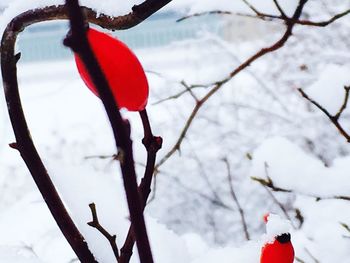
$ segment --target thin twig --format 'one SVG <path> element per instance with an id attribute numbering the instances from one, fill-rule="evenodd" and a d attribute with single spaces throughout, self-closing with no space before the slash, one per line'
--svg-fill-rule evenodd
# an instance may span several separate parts
<path id="1" fill-rule="evenodd" d="M 231 172 L 231 168 L 229 162 L 227 158 L 224 158 L 223 161 L 225 163 L 227 170 L 228 181 L 230 189 L 230 193 L 237 207 L 240 214 L 242 224 L 244 233 L 247 240 L 250 240 L 250 236 L 249 234 L 247 225 L 245 217 L 244 211 L 241 206 L 236 194 L 234 190 L 233 184 L 232 182 L 233 180 Z"/>
<path id="2" fill-rule="evenodd" d="M 267 179 L 255 177 L 251 177 L 252 180 L 257 182 L 264 186 L 265 186 L 276 192 L 293 193 L 300 195 L 309 197 L 314 198 L 317 200 L 315 201 L 328 200 L 336 199 L 341 200 L 350 201 L 350 196 L 337 195 L 335 196 L 319 196 L 311 194 L 299 192 L 295 191 L 296 190 L 282 188 L 277 186 L 273 183 L 272 179 L 268 177 Z"/>
<path id="3" fill-rule="evenodd" d="M 274 3 L 276 7 L 280 13 L 282 18 L 288 18 L 288 16 L 287 16 L 282 8 L 279 3 L 278 0 L 273 0 Z"/>
<path id="4" fill-rule="evenodd" d="M 87 38 L 83 15 L 77 0 L 66 0 L 66 4 L 70 20 L 71 34 L 66 38 L 64 43 L 72 49 L 77 54 L 83 62 L 96 88 L 104 106 L 112 128 L 118 152 L 121 152 L 123 158 L 119 162 L 121 168 L 125 191 L 130 214 L 130 218 L 132 223 L 138 249 L 140 261 L 142 263 L 153 263 L 153 258 L 151 250 L 143 214 L 143 208 L 140 199 L 138 189 L 132 149 L 132 142 L 130 138 L 130 124 L 122 118 L 117 104 L 107 81 L 102 71 L 90 46 Z"/>
<path id="5" fill-rule="evenodd" d="M 230 11 L 220 10 L 215 11 L 211 12 L 203 12 L 191 14 L 177 20 L 177 22 L 183 21 L 194 17 L 198 17 L 202 16 L 215 14 L 222 15 L 231 15 L 259 19 L 265 21 L 271 21 L 278 20 L 282 21 L 286 23 L 292 22 L 296 24 L 304 26 L 319 27 L 325 27 L 335 22 L 346 15 L 350 14 L 350 9 L 344 11 L 335 15 L 324 21 L 316 21 L 306 20 L 300 19 L 292 21 L 292 19 L 286 16 L 280 15 L 274 15 L 261 12 L 256 9 L 246 1 L 241 0 L 248 4 L 249 8 L 255 13 L 255 15 L 244 13 L 234 13 Z"/>
<path id="6" fill-rule="evenodd" d="M 146 109 L 140 112 L 140 116 L 142 121 L 144 132 L 144 137 L 142 141 L 147 151 L 147 160 L 146 165 L 145 172 L 138 189 L 139 189 L 140 198 L 142 209 L 144 210 L 147 203 L 148 198 L 151 191 L 151 186 L 154 173 L 154 169 L 156 160 L 157 152 L 161 149 L 162 145 L 162 138 L 153 135 Z M 121 249 L 121 253 L 119 263 L 125 263 L 129 262 L 131 257 L 133 253 L 133 248 L 135 241 L 134 231 L 133 228 L 133 224 L 131 224 L 124 244 Z"/>
<path id="7" fill-rule="evenodd" d="M 248 67 L 254 62 L 260 58 L 267 54 L 275 51 L 283 47 L 288 40 L 292 34 L 293 29 L 295 24 L 294 21 L 297 21 L 301 15 L 303 9 L 308 0 L 300 0 L 298 5 L 294 13 L 292 21 L 286 25 L 286 30 L 282 37 L 270 47 L 264 48 L 252 56 L 230 73 L 227 77 L 220 81 L 213 83 L 213 88 L 201 99 L 197 102 L 193 109 L 182 130 L 177 140 L 173 146 L 163 158 L 159 161 L 155 167 L 158 170 L 160 166 L 166 162 L 175 152 L 179 150 L 183 141 L 186 136 L 188 131 L 201 107 L 219 90 L 228 82 L 239 73 Z"/>
<path id="8" fill-rule="evenodd" d="M 119 252 L 118 247 L 116 241 L 116 235 L 112 235 L 100 224 L 97 213 L 96 209 L 96 205 L 94 203 L 89 204 L 93 220 L 87 223 L 87 224 L 92 227 L 98 230 L 109 242 L 112 249 L 117 262 L 119 262 Z"/>
<path id="9" fill-rule="evenodd" d="M 183 17 L 175 21 L 177 22 L 181 22 L 190 18 L 202 16 L 207 15 L 232 15 L 232 12 L 228 11 L 214 10 L 212 11 L 208 11 L 204 12 L 196 13 L 189 15 Z"/>
<path id="10" fill-rule="evenodd" d="M 284 206 L 276 197 L 271 191 L 268 187 L 263 185 L 264 188 L 267 192 L 271 198 L 277 205 L 281 210 L 287 219 L 290 221 L 293 228 L 296 229 L 294 223 L 289 215 L 287 210 Z M 268 179 L 269 177 L 268 165 L 266 162 L 265 164 L 265 174 Z"/>
<path id="11" fill-rule="evenodd" d="M 342 105 L 337 113 L 338 114 L 333 115 L 325 108 L 316 101 L 309 97 L 303 90 L 299 88 L 298 90 L 303 97 L 314 105 L 324 113 L 330 120 L 338 130 L 341 134 L 342 136 L 346 138 L 347 142 L 349 142 L 350 144 L 350 133 L 346 132 L 342 125 L 339 123 L 339 119 L 346 108 L 348 103 L 349 96 L 350 86 L 345 86 L 344 89 L 345 89 L 345 93 L 344 100 Z"/>
<path id="12" fill-rule="evenodd" d="M 206 89 L 212 86 L 212 84 L 204 85 L 206 84 L 202 84 L 188 85 L 186 82 L 185 84 L 185 89 L 175 94 L 170 96 L 163 99 L 161 99 L 151 104 L 153 105 L 157 105 L 166 101 L 170 100 L 177 99 L 183 95 L 187 93 L 191 93 L 191 96 L 196 100 L 194 101 L 199 101 L 198 97 L 193 93 L 193 89 L 204 88 Z M 181 81 L 180 84 L 184 86 L 184 81 Z"/>
<path id="13" fill-rule="evenodd" d="M 35 147 L 24 115 L 18 90 L 17 71 L 18 54 L 15 55 L 14 49 L 18 34 L 30 25 L 43 21 L 67 19 L 67 11 L 64 5 L 51 6 L 29 10 L 13 18 L 4 31 L 1 42 L 1 66 L 4 89 L 11 122 L 15 133 L 16 141 L 12 146 L 18 149 L 30 172 L 47 205 L 57 224 L 74 251 L 81 262 L 95 262 L 94 257 L 90 251 L 84 239 L 67 212 L 47 172 Z M 143 3 L 134 7 L 132 12 L 124 16 L 112 17 L 101 13 L 97 14 L 94 10 L 86 7 L 82 7 L 82 11 L 86 14 L 88 21 L 112 30 L 130 28 L 142 22 L 148 17 L 170 2 L 172 0 L 162 0 L 158 1 L 148 0 Z"/>

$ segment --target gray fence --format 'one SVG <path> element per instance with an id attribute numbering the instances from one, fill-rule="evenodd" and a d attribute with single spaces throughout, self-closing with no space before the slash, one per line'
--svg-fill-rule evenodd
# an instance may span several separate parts
<path id="1" fill-rule="evenodd" d="M 151 17 L 143 23 L 132 29 L 125 31 L 118 31 L 113 33 L 130 47 L 136 49 L 158 47 L 168 45 L 174 42 L 198 37 L 200 32 L 207 31 L 215 34 L 222 35 L 224 31 L 223 28 L 223 21 L 217 16 L 205 16 L 198 18 L 186 20 L 177 24 L 176 20 L 180 16 L 173 13 L 167 13 Z M 66 22 L 47 22 L 29 27 L 21 36 L 19 40 L 17 49 L 22 52 L 22 57 L 21 61 L 27 62 L 65 59 L 71 57 L 70 51 L 62 46 L 62 41 L 67 32 L 68 26 Z"/>

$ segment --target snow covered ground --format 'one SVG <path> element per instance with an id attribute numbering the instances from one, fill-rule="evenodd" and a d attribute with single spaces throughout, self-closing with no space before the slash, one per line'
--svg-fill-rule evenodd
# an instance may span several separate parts
<path id="1" fill-rule="evenodd" d="M 301 87 L 334 114 L 345 99 L 343 85 L 350 85 L 349 72 L 349 18 L 345 18 L 335 25 L 319 29 L 297 28 L 294 36 L 283 49 L 262 59 L 240 74 L 211 99 L 199 113 L 181 148 L 181 154 L 176 153 L 161 169 L 157 177 L 156 194 L 146 211 L 150 234 L 156 262 L 212 263 L 219 259 L 221 263 L 257 263 L 265 232 L 262 215 L 269 211 L 291 220 L 291 232 L 298 262 L 347 263 L 350 255 L 349 249 L 350 201 L 336 198 L 350 195 L 348 172 L 350 153 L 348 145 L 324 115 L 300 96 L 295 89 Z M 119 246 L 123 241 L 128 227 L 127 212 L 117 164 L 109 159 L 86 158 L 97 155 L 113 155 L 114 149 L 112 135 L 100 101 L 87 90 L 78 75 L 72 59 L 47 63 L 19 64 L 20 89 L 27 118 L 33 138 L 58 189 L 78 226 L 101 262 L 113 262 L 113 255 L 105 239 L 85 223 L 92 220 L 88 204 L 95 201 L 101 222 L 112 233 L 116 233 Z M 194 105 L 193 99 L 189 94 L 159 103 L 155 103 L 185 89 L 179 82 L 206 84 L 221 79 L 243 60 L 278 37 L 278 32 L 258 41 L 229 43 L 205 33 L 199 40 L 186 41 L 162 48 L 135 51 L 148 73 L 151 90 L 148 112 L 155 131 L 164 138 L 164 145 L 159 155 L 160 159 L 171 148 Z M 0 98 L 0 262 L 73 262 L 74 256 L 51 217 L 18 153 L 6 145 L 14 140 L 7 115 L 3 96 Z M 142 173 L 145 154 L 141 141 L 142 131 L 138 114 L 122 112 L 131 121 L 138 175 Z M 226 165 L 222 158 L 229 160 L 232 176 L 231 183 L 244 210 L 251 241 L 245 239 L 239 212 L 231 196 Z M 272 193 L 255 181 L 251 177 L 273 181 L 275 186 L 292 192 Z M 309 14 L 318 18 L 328 17 L 319 15 L 320 6 L 314 0 L 308 9 Z M 350 128 L 349 109 L 345 110 L 341 122 L 345 128 Z M 343 10 L 344 2 L 340 1 L 329 9 L 330 13 Z M 194 92 L 200 97 L 207 89 L 199 89 Z M 202 11 L 194 3 L 190 12 Z M 227 7 L 227 2 L 222 0 L 222 8 Z"/>

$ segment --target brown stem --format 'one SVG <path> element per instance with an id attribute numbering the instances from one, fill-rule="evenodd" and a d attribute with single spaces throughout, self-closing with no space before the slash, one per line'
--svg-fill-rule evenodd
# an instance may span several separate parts
<path id="1" fill-rule="evenodd" d="M 139 192 L 143 210 L 144 210 L 147 203 L 147 200 L 151 191 L 151 187 L 154 170 L 156 159 L 157 152 L 161 149 L 162 145 L 162 138 L 153 135 L 146 110 L 140 111 L 140 116 L 142 121 L 144 132 L 144 136 L 143 143 L 147 151 L 147 160 L 146 167 L 143 179 L 141 181 L 139 188 Z M 125 263 L 129 262 L 131 257 L 133 253 L 133 247 L 135 242 L 135 238 L 133 229 L 133 225 L 131 223 L 126 239 L 122 248 L 121 249 L 121 253 L 119 263 Z"/>
<path id="2" fill-rule="evenodd" d="M 87 223 L 90 226 L 98 230 L 109 242 L 114 254 L 117 261 L 118 263 L 119 259 L 119 252 L 118 247 L 116 241 L 116 235 L 112 235 L 100 224 L 97 213 L 96 206 L 94 203 L 90 203 L 89 206 L 91 211 L 92 217 L 93 218 L 92 221 Z"/>
<path id="3" fill-rule="evenodd" d="M 347 142 L 349 142 L 350 144 L 350 135 L 343 127 L 339 122 L 339 119 L 346 108 L 348 103 L 349 98 L 350 86 L 349 87 L 345 86 L 344 89 L 345 89 L 345 93 L 344 100 L 342 105 L 337 113 L 338 114 L 333 115 L 326 109 L 316 101 L 309 97 L 302 89 L 298 89 L 298 90 L 303 97 L 314 105 L 324 113 L 338 130 L 342 136 L 346 138 Z"/>
<path id="4" fill-rule="evenodd" d="M 133 156 L 132 147 L 132 142 L 130 138 L 130 127 L 128 122 L 123 119 L 119 111 L 118 107 L 108 83 L 103 73 L 89 44 L 86 34 L 86 29 L 83 15 L 77 0 L 66 0 L 67 9 L 69 16 L 71 29 L 71 33 L 66 39 L 65 44 L 70 46 L 73 51 L 80 57 L 86 67 L 89 74 L 96 88 L 104 106 L 109 119 L 116 143 L 116 147 L 121 154 L 122 158 L 119 163 L 121 168 L 125 191 L 130 214 L 130 218 L 133 225 L 133 231 L 135 236 L 141 263 L 153 263 L 153 258 L 151 250 L 143 214 L 143 210 L 139 196 Z"/>
<path id="5" fill-rule="evenodd" d="M 244 233 L 247 240 L 250 240 L 250 236 L 248 231 L 247 222 L 246 224 L 245 214 L 234 190 L 234 188 L 232 182 L 233 178 L 232 177 L 230 164 L 227 158 L 224 158 L 223 161 L 225 164 L 227 169 L 228 181 L 230 189 L 230 193 L 237 207 L 240 214 L 242 224 Z"/>
<path id="6" fill-rule="evenodd" d="M 254 55 L 249 58 L 243 63 L 231 72 L 227 77 L 220 81 L 213 83 L 213 88 L 201 99 L 197 102 L 185 124 L 177 140 L 173 146 L 163 158 L 159 161 L 155 167 L 156 170 L 159 170 L 159 167 L 165 163 L 176 151 L 180 149 L 182 143 L 186 136 L 188 131 L 194 120 L 199 111 L 206 102 L 219 90 L 228 82 L 239 73 L 250 66 L 254 62 L 260 58 L 267 54 L 275 51 L 283 47 L 288 40 L 291 36 L 295 23 L 300 17 L 303 9 L 308 0 L 299 0 L 299 3 L 295 11 L 293 16 L 287 24 L 286 26 L 286 30 L 282 37 L 276 42 L 272 46 L 262 49 Z M 242 0 L 246 2 L 246 0 Z"/>
<path id="7" fill-rule="evenodd" d="M 67 10 L 64 5 L 50 6 L 27 11 L 17 16 L 9 23 L 4 32 L 1 42 L 1 66 L 3 81 L 3 85 L 10 117 L 17 142 L 10 145 L 19 151 L 29 170 L 50 211 L 59 227 L 81 262 L 95 262 L 93 255 L 89 250 L 84 239 L 67 212 L 48 174 L 34 145 L 27 125 L 22 107 L 18 89 L 17 72 L 17 62 L 20 57 L 19 54 L 14 55 L 14 48 L 18 34 L 28 26 L 39 22 L 53 20 L 68 19 Z M 102 14 L 97 15 L 95 11 L 86 7 L 81 8 L 86 15 L 89 22 L 94 23 L 102 27 L 113 30 L 120 29 L 128 29 L 138 24 L 172 0 L 162 0 L 158 1 L 148 0 L 139 6 L 136 6 L 132 12 L 124 16 L 116 17 L 112 17 Z"/>
<path id="8" fill-rule="evenodd" d="M 14 48 L 18 33 L 22 31 L 27 25 L 31 23 L 31 20 L 35 20 L 35 16 L 20 15 L 12 20 L 5 30 L 1 43 L 1 66 L 5 95 L 8 109 L 12 125 L 16 139 L 16 143 L 11 146 L 18 149 L 32 176 L 51 213 L 60 229 L 80 261 L 85 262 L 96 262 L 84 239 L 68 213 L 51 179 L 48 174 L 44 165 L 33 143 L 26 121 L 22 107 L 18 88 L 17 71 L 17 66 L 18 56 L 15 55 Z"/>
<path id="9" fill-rule="evenodd" d="M 309 197 L 317 199 L 315 200 L 317 201 L 326 200 L 330 200 L 334 199 L 341 200 L 350 201 L 350 196 L 344 196 L 340 195 L 336 196 L 327 196 L 321 197 L 323 196 L 318 196 L 311 194 L 299 192 L 297 192 L 291 189 L 287 189 L 279 187 L 275 185 L 270 177 L 267 178 L 267 179 L 255 177 L 251 177 L 252 180 L 257 182 L 261 184 L 261 185 L 269 188 L 273 191 L 277 192 L 292 193 L 298 194 L 300 195 Z"/>

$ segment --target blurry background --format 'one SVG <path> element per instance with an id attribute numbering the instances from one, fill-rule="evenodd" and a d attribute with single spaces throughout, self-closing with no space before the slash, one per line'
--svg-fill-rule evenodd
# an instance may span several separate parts
<path id="1" fill-rule="evenodd" d="M 181 147 L 181 153 L 177 153 L 160 168 L 147 212 L 178 233 L 196 232 L 203 236 L 207 242 L 218 244 L 234 243 L 239 245 L 245 238 L 238 209 L 231 193 L 231 184 L 244 211 L 251 238 L 256 238 L 263 233 L 262 215 L 268 211 L 281 212 L 280 208 L 265 189 L 251 179 L 250 169 L 254 151 L 264 140 L 278 136 L 286 138 L 302 148 L 306 153 L 323 163 L 325 167 L 331 166 L 334 159 L 349 155 L 349 147 L 325 117 L 301 98 L 296 89 L 312 87 L 319 84 L 320 79 L 335 72 L 349 72 L 350 18 L 346 17 L 325 28 L 296 27 L 294 36 L 284 48 L 261 59 L 228 83 L 200 111 Z M 222 79 L 243 61 L 263 47 L 271 44 L 283 34 L 284 25 L 278 21 L 267 22 L 235 15 L 206 15 L 175 22 L 188 13 L 183 11 L 166 10 L 155 15 L 134 29 L 113 33 L 131 47 L 138 56 L 146 71 L 150 85 L 149 115 L 156 134 L 163 137 L 164 145 L 159 154 L 159 159 L 165 155 L 175 142 L 195 103 L 192 97 L 187 93 L 177 98 L 168 98 L 184 90 L 183 81 L 189 84 L 208 84 Z M 67 22 L 48 22 L 29 27 L 20 37 L 17 48 L 22 53 L 18 73 L 24 107 L 34 140 L 53 177 L 59 177 L 61 167 L 75 167 L 77 173 L 98 173 L 101 177 L 114 175 L 119 170 L 111 164 L 111 159 L 100 159 L 93 156 L 114 154 L 113 142 L 107 121 L 99 101 L 85 87 L 77 73 L 71 52 L 61 44 L 67 30 Z M 44 250 L 42 238 L 34 238 L 21 228 L 12 229 L 8 222 L 16 218 L 27 217 L 30 226 L 38 215 L 30 214 L 24 207 L 37 202 L 42 202 L 27 170 L 17 152 L 8 148 L 7 144 L 14 141 L 3 96 L 0 98 L 0 228 L 6 228 L 15 245 L 19 239 L 28 241 L 25 245 L 42 255 L 49 252 Z M 350 7 L 348 1 L 311 1 L 303 16 L 318 21 Z M 125 116 L 131 119 L 138 174 L 142 174 L 145 155 L 141 142 L 142 130 L 137 114 L 124 112 Z M 297 209 L 294 204 L 295 194 L 274 194 L 293 220 Z M 61 238 L 53 224 L 45 230 L 54 232 L 49 242 L 61 242 Z M 342 119 L 344 126 L 350 128 L 349 115 L 347 110 Z M 85 181 L 79 181 L 75 189 L 77 195 L 82 191 Z M 199 98 L 206 93 L 206 88 L 199 88 L 194 91 Z M 226 162 L 222 160 L 227 160 L 232 174 L 229 179 Z M 338 77 L 350 82 L 345 73 Z M 2 242 L 9 242 L 7 236 Z M 45 258 L 53 258 L 48 253 Z"/>

